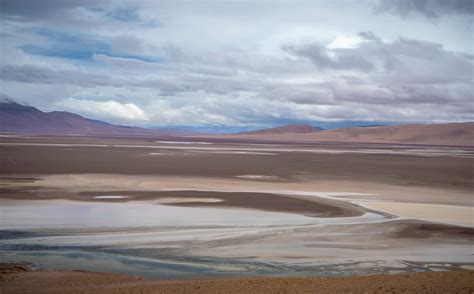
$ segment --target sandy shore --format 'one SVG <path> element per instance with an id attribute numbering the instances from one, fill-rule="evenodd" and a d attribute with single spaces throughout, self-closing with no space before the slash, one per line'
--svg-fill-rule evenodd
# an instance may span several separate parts
<path id="1" fill-rule="evenodd" d="M 119 274 L 84 272 L 85 271 L 26 271 L 19 266 L 14 270 L 4 270 L 0 277 L 0 293 L 9 293 L 387 293 L 471 293 L 474 289 L 474 271 L 433 272 L 347 277 L 291 277 L 218 279 L 171 281 L 164 281 L 150 280 L 139 277 Z"/>

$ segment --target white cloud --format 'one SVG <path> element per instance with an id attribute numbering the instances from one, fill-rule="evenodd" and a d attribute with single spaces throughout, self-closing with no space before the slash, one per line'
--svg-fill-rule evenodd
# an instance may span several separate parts
<path id="1" fill-rule="evenodd" d="M 126 121 L 127 122 L 145 122 L 149 121 L 149 117 L 143 110 L 133 103 L 122 103 L 114 100 L 98 101 L 83 99 L 78 99 L 71 97 L 55 104 L 62 109 L 83 115 L 89 118 L 100 119 L 116 122 Z"/>
<path id="2" fill-rule="evenodd" d="M 463 120 L 472 119 L 472 78 L 473 54 L 470 15 L 450 13 L 439 17 L 435 24 L 424 17 L 401 18 L 386 13 L 373 14 L 374 3 L 395 1 L 297 1 L 275 1 L 269 11 L 267 1 L 206 1 L 194 4 L 189 1 L 158 1 L 136 0 L 105 1 L 79 0 L 66 4 L 61 1 L 41 1 L 41 6 L 30 0 L 0 0 L 7 4 L 0 14 L 4 18 L 2 34 L 2 57 L 0 61 L 0 89 L 10 96 L 46 111 L 61 109 L 116 123 L 156 125 L 199 125 L 208 124 L 233 125 L 305 120 L 397 120 L 414 121 L 440 119 Z M 410 6 L 412 1 L 398 1 Z M 398 12 L 391 8 L 385 12 Z"/>
<path id="3" fill-rule="evenodd" d="M 358 35 L 340 35 L 342 36 L 337 36 L 333 41 L 328 44 L 327 48 L 330 49 L 342 48 L 347 49 L 351 49 L 359 47 L 359 45 L 365 41 L 366 40 L 362 38 Z"/>
<path id="4" fill-rule="evenodd" d="M 165 100 L 154 101 L 150 109 L 154 110 L 151 119 L 157 125 L 192 125 L 196 126 L 207 125 L 237 125 L 239 122 L 228 117 L 222 114 L 214 113 L 209 109 L 205 102 L 203 103 L 187 104 L 180 106 L 173 106 Z M 221 112 L 222 108 L 217 110 Z"/>

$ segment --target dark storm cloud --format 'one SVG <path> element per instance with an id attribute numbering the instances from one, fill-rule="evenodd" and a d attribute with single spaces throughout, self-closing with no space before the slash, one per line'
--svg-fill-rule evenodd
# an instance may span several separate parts
<path id="1" fill-rule="evenodd" d="M 472 15 L 474 12 L 474 1 L 470 0 L 380 0 L 375 7 L 376 12 L 386 12 L 396 14 L 402 16 L 407 16 L 411 14 L 419 14 L 429 18 L 438 18 L 445 14 L 449 14 Z"/>

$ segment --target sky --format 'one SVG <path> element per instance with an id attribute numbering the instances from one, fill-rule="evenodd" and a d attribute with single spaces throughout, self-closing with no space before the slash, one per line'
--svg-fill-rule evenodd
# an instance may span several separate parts
<path id="1" fill-rule="evenodd" d="M 242 128 L 279 125 L 290 123 L 330 124 L 345 121 L 442 123 L 474 120 L 473 85 L 474 43 L 473 26 L 474 0 L 355 0 L 269 1 L 261 0 L 223 1 L 59 0 L 0 0 L 0 96 L 29 104 L 44 111 L 63 110 L 114 123 L 151 127 L 166 126 L 214 126 Z"/>

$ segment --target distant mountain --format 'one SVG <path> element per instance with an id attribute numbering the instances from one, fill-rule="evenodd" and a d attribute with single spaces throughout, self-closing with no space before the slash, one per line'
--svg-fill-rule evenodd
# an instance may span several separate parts
<path id="1" fill-rule="evenodd" d="M 218 125 L 206 124 L 204 125 L 192 125 L 194 126 L 186 125 L 176 125 L 166 126 L 167 129 L 174 129 L 178 130 L 185 131 L 196 134 L 234 134 L 244 132 L 253 131 L 259 129 L 254 126 L 250 126 L 228 125 Z"/>
<path id="2" fill-rule="evenodd" d="M 93 134 L 98 135 L 102 134 L 115 135 L 146 135 L 151 134 L 168 135 L 174 131 L 164 129 L 156 130 L 151 130 L 135 127 L 131 127 L 111 124 L 106 122 L 85 118 L 74 113 L 58 111 L 48 112 L 43 112 L 34 107 L 20 104 L 8 99 L 2 99 L 0 102 L 0 133 L 29 133 L 52 134 Z"/>
<path id="3" fill-rule="evenodd" d="M 284 134 L 294 134 L 311 133 L 321 132 L 324 129 L 316 127 L 309 126 L 311 125 L 299 124 L 289 124 L 291 125 L 286 125 L 272 128 L 253 131 L 239 133 L 239 135 L 251 135 Z"/>
<path id="4" fill-rule="evenodd" d="M 207 134 L 232 134 L 245 133 L 270 128 L 267 122 L 255 122 L 249 125 L 216 125 L 212 124 L 196 125 L 174 125 L 165 127 L 194 133 Z M 281 119 L 276 122 L 279 125 L 306 125 L 317 126 L 322 129 L 326 130 L 335 129 L 355 127 L 385 126 L 398 124 L 395 122 L 381 121 L 345 121 L 347 120 L 325 122 L 327 121 L 315 121 L 287 119 Z"/>
<path id="5" fill-rule="evenodd" d="M 464 123 L 430 124 L 412 124 L 392 126 L 357 127 L 306 133 L 302 132 L 299 133 L 293 132 L 280 133 L 276 132 L 251 132 L 224 136 L 228 138 L 247 140 L 255 140 L 293 142 L 354 142 L 377 143 L 391 143 L 414 144 L 474 146 L 474 122 L 466 122 Z"/>
<path id="6" fill-rule="evenodd" d="M 345 141 L 370 142 L 422 144 L 447 145 L 453 145 L 474 146 L 474 122 L 467 122 L 463 123 L 429 124 L 412 124 L 393 126 L 380 126 L 357 128 L 352 128 L 332 130 L 321 134 L 318 139 L 330 141 Z"/>
<path id="7" fill-rule="evenodd" d="M 430 124 L 415 124 L 384 126 L 350 127 L 341 129 L 325 130 L 305 124 L 291 124 L 273 128 L 228 135 L 207 135 L 201 138 L 214 139 L 251 140 L 289 142 L 346 142 L 387 143 L 474 146 L 474 121 L 464 123 Z M 60 111 L 44 112 L 34 107 L 17 103 L 11 100 L 0 97 L 0 133 L 54 134 L 71 135 L 81 134 L 90 135 L 112 135 L 125 136 L 148 135 L 170 137 L 187 137 L 193 133 L 185 130 L 161 128 L 149 129 L 111 124 L 103 121 L 89 119 L 73 113 Z"/>

